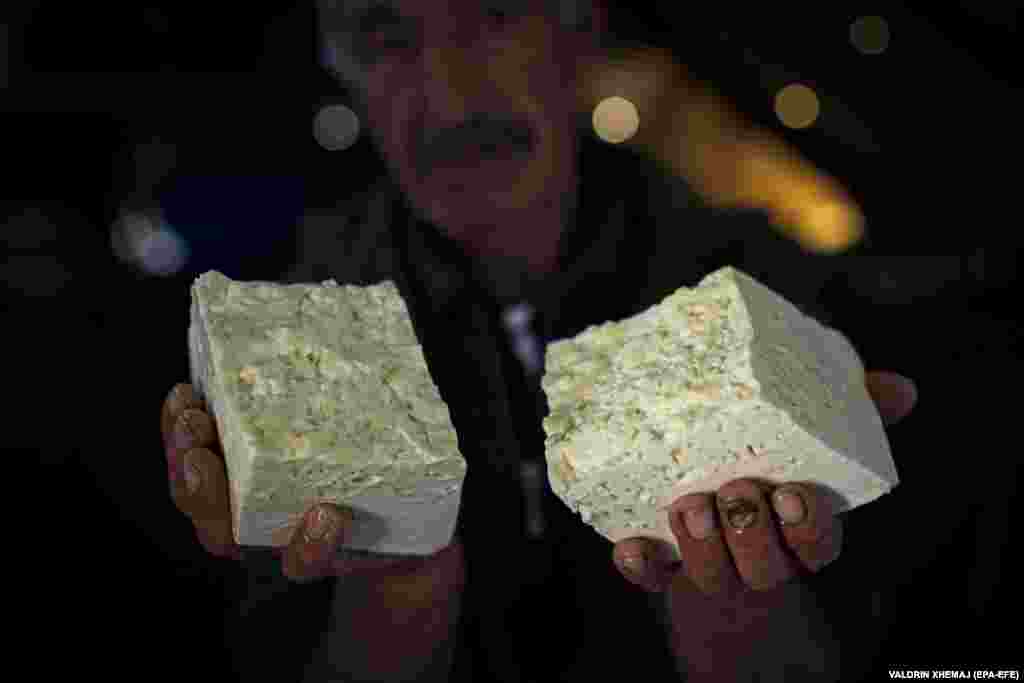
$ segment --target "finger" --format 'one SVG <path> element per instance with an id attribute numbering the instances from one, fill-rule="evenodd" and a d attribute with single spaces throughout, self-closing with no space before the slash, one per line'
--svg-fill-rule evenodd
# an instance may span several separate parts
<path id="1" fill-rule="evenodd" d="M 181 413 L 190 408 L 204 410 L 205 403 L 194 390 L 191 384 L 179 383 L 174 386 L 167 395 L 162 405 L 161 414 L 161 430 L 165 444 L 169 444 L 174 425 Z"/>
<path id="2" fill-rule="evenodd" d="M 216 424 L 212 417 L 206 412 L 199 409 L 190 408 L 184 410 L 177 419 L 172 430 L 171 439 L 171 444 L 180 454 L 192 448 L 200 447 L 209 449 L 219 454 L 220 447 Z"/>
<path id="3" fill-rule="evenodd" d="M 716 500 L 720 523 L 726 543 L 737 570 L 746 585 L 756 590 L 767 590 L 777 586 L 795 576 L 799 567 L 795 560 L 788 555 L 776 526 L 772 510 L 760 485 L 753 481 L 740 479 L 726 484 L 719 489 Z"/>
<path id="4" fill-rule="evenodd" d="M 918 400 L 918 393 L 915 383 L 907 377 L 895 373 L 882 371 L 872 371 L 865 374 L 865 380 L 869 393 L 876 404 L 885 426 L 890 426 L 902 420 L 912 412 Z"/>
<path id="5" fill-rule="evenodd" d="M 679 562 L 672 562 L 666 548 L 649 539 L 639 538 L 631 538 L 616 543 L 613 549 L 613 562 L 625 579 L 649 592 L 661 592 L 667 588 L 679 566 Z"/>
<path id="6" fill-rule="evenodd" d="M 820 489 L 811 484 L 792 483 L 781 486 L 772 493 L 772 502 L 784 540 L 806 569 L 816 572 L 837 558 L 841 550 L 843 529 L 841 520 L 834 515 L 828 500 Z"/>
<path id="7" fill-rule="evenodd" d="M 743 589 L 743 583 L 734 565 L 719 523 L 713 496 L 708 494 L 693 494 L 678 499 L 669 509 L 669 523 L 678 543 L 685 575 L 703 593 L 715 595 L 735 595 Z"/>
<path id="8" fill-rule="evenodd" d="M 183 455 L 193 448 L 203 448 L 211 451 L 221 459 L 220 446 L 215 423 L 209 414 L 199 409 L 187 408 L 179 415 L 173 427 L 167 452 L 169 472 L 169 479 L 173 482 L 185 474 L 183 459 Z"/>
<path id="9" fill-rule="evenodd" d="M 282 568 L 285 576 L 294 581 L 302 583 L 332 575 L 333 556 L 346 535 L 352 519 L 351 511 L 329 504 L 322 504 L 313 507 L 306 513 L 300 526 L 293 535 L 282 556 Z"/>
<path id="10" fill-rule="evenodd" d="M 228 484 L 223 460 L 211 450 L 204 448 L 194 448 L 185 452 L 181 462 L 184 476 L 171 484 L 172 499 L 179 510 L 188 516 L 197 530 L 197 536 L 208 552 L 222 557 L 224 548 L 237 548 L 233 534 Z"/>
<path id="11" fill-rule="evenodd" d="M 204 402 L 198 397 L 189 384 L 177 384 L 169 392 L 163 403 L 161 411 L 161 431 L 168 470 L 168 478 L 173 484 L 181 475 L 181 451 L 174 446 L 173 441 L 174 427 L 181 414 L 187 410 L 192 409 L 202 410 L 205 406 Z"/>

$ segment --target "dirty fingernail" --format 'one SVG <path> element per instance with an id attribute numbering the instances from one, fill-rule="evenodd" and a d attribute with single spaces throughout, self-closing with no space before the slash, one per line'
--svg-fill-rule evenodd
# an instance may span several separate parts
<path id="1" fill-rule="evenodd" d="M 801 497 L 796 493 L 790 490 L 780 489 L 774 493 L 772 497 L 774 509 L 781 519 L 784 524 L 798 524 L 804 520 L 806 516 L 806 509 Z"/>
<path id="2" fill-rule="evenodd" d="M 751 527 L 756 524 L 758 516 L 758 505 L 752 501 L 742 498 L 731 498 L 720 501 L 723 514 L 730 527 L 739 532 Z"/>
<path id="3" fill-rule="evenodd" d="M 321 507 L 317 509 L 308 516 L 305 532 L 306 539 L 311 542 L 320 541 L 326 538 L 332 527 L 333 521 L 330 514 Z"/>
<path id="4" fill-rule="evenodd" d="M 715 525 L 715 519 L 713 509 L 708 505 L 704 505 L 697 508 L 686 510 L 683 516 L 687 530 L 694 539 L 702 540 L 710 536 L 714 529 Z"/>

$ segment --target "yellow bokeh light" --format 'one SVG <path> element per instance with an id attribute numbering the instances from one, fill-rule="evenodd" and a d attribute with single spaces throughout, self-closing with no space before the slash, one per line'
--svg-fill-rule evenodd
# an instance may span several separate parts
<path id="1" fill-rule="evenodd" d="M 863 216 L 851 206 L 835 201 L 826 201 L 801 207 L 799 218 L 803 230 L 796 239 L 806 248 L 819 253 L 839 253 L 849 248 L 861 240 L 864 234 Z"/>
<path id="2" fill-rule="evenodd" d="M 604 141 L 613 144 L 618 144 L 630 139 L 638 132 L 640 122 L 638 109 L 631 101 L 619 96 L 612 96 L 601 101 L 595 108 L 593 114 L 593 124 L 596 134 Z"/>
<path id="3" fill-rule="evenodd" d="M 860 208 L 839 181 L 819 169 L 775 131 L 758 127 L 741 115 L 709 85 L 694 78 L 671 55 L 649 48 L 614 53 L 605 64 L 595 65 L 584 80 L 579 92 L 581 110 L 586 111 L 601 103 L 593 112 L 593 127 L 602 138 L 611 142 L 620 138 L 601 133 L 608 128 L 604 114 L 629 110 L 629 102 L 644 112 L 644 127 L 629 141 L 687 181 L 714 206 L 766 209 L 776 230 L 811 253 L 840 254 L 866 238 L 866 220 Z M 777 108 L 786 114 L 790 125 L 808 126 L 822 116 L 820 98 L 808 87 L 796 84 L 778 94 Z"/>
<path id="4" fill-rule="evenodd" d="M 880 16 L 867 16 L 856 19 L 850 27 L 850 39 L 855 48 L 863 54 L 872 55 L 882 54 L 887 49 L 890 37 L 888 23 Z"/>
<path id="5" fill-rule="evenodd" d="M 791 84 L 781 89 L 777 94 L 775 100 L 775 108 L 777 116 L 785 126 L 795 129 L 802 129 L 813 125 L 820 113 L 820 106 L 818 98 L 814 91 L 808 87 L 800 84 Z"/>

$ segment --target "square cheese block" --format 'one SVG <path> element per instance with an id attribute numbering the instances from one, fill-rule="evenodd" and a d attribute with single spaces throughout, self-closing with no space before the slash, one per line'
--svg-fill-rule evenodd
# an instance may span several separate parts
<path id="1" fill-rule="evenodd" d="M 225 457 L 236 541 L 245 546 L 286 546 L 302 516 L 314 503 L 329 502 L 351 508 L 355 521 L 346 548 L 392 554 L 430 554 L 449 544 L 453 535 L 466 468 L 447 407 L 431 377 L 403 299 L 391 281 L 363 287 L 335 283 L 282 285 L 262 282 L 238 282 L 212 270 L 200 276 L 193 285 L 189 340 L 192 382 L 216 420 Z"/>
<path id="2" fill-rule="evenodd" d="M 678 548 L 668 523 L 666 508 L 681 495 L 713 491 L 734 478 L 752 478 L 771 484 L 798 481 L 821 484 L 837 513 L 872 501 L 899 483 L 881 418 L 867 391 L 862 363 L 846 337 L 810 318 L 785 299 L 742 272 L 728 266 L 707 276 L 694 288 L 681 288 L 644 312 L 624 320 L 589 327 L 575 337 L 548 345 L 542 384 L 551 410 L 544 421 L 549 479 L 555 493 L 587 523 L 613 542 L 634 536 L 664 539 L 678 556 Z"/>

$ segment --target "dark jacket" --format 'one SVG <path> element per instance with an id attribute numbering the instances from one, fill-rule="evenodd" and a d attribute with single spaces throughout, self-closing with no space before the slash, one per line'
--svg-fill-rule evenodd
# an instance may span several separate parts
<path id="1" fill-rule="evenodd" d="M 517 297 L 503 297 L 486 286 L 475 263 L 431 225 L 415 218 L 398 190 L 386 178 L 367 193 L 347 200 L 335 210 L 309 215 L 299 235 L 300 258 L 286 280 L 308 282 L 330 279 L 359 285 L 393 279 L 408 304 L 432 374 L 450 410 L 463 455 L 469 463 L 458 527 L 467 555 L 467 584 L 451 681 L 632 680 L 637 662 L 643 662 L 644 680 L 679 680 L 667 648 L 662 604 L 628 584 L 612 565 L 612 545 L 573 515 L 551 492 L 542 474 L 539 508 L 533 507 L 523 481 L 524 463 L 543 463 L 544 437 L 540 423 L 547 409 L 538 374 L 527 371 L 516 354 L 501 314 Z M 822 295 L 832 269 L 829 258 L 806 253 L 779 235 L 760 212 L 711 210 L 683 183 L 638 154 L 585 138 L 580 151 L 580 209 L 560 247 L 564 270 L 528 301 L 536 311 L 532 329 L 542 343 L 575 335 L 589 325 L 638 314 L 681 286 L 695 286 L 706 273 L 730 264 L 754 276 L 824 322 L 831 320 Z M 307 615 L 327 596 L 324 587 L 292 586 L 268 567 L 253 577 L 248 594 L 228 621 L 244 615 L 246 633 L 260 633 L 260 623 L 278 619 L 270 603 Z M 318 677 L 355 642 L 336 642 L 313 626 L 286 646 L 276 641 L 274 663 L 295 674 L 313 658 L 307 681 L 331 679 Z M 259 645 L 250 640 L 240 658 L 257 667 Z"/>

